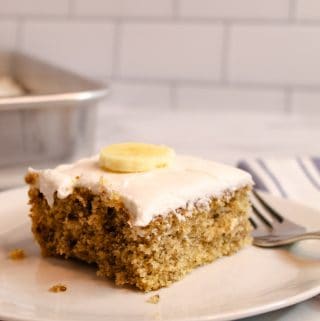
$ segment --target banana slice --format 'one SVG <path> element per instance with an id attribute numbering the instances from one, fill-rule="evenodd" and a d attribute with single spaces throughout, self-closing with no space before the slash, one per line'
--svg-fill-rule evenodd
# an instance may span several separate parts
<path id="1" fill-rule="evenodd" d="M 104 148 L 100 152 L 100 157 L 99 161 L 100 167 L 111 171 L 128 173 L 133 172 L 142 172 L 149 171 L 156 168 L 168 167 L 173 162 L 175 155 L 174 150 L 166 146 L 141 143 L 130 142 L 128 143 L 114 144 Z"/>

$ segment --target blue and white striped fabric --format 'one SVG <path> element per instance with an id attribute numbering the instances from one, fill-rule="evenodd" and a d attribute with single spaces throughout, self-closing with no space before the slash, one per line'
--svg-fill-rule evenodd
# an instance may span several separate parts
<path id="1" fill-rule="evenodd" d="M 320 209 L 320 157 L 296 157 L 298 158 L 282 159 L 275 159 L 277 158 L 244 160 L 238 163 L 238 167 L 252 174 L 252 176 L 255 183 L 255 188 L 271 193 L 271 194 L 287 198 L 300 202 L 315 208 Z"/>

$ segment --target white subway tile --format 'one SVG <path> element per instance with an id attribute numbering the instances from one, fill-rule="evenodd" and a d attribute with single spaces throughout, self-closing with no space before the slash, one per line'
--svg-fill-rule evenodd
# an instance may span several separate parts
<path id="1" fill-rule="evenodd" d="M 10 63 L 10 51 L 15 50 L 17 25 L 14 21 L 6 20 L 1 19 L 0 24 L 0 74 L 8 72 Z"/>
<path id="2" fill-rule="evenodd" d="M 16 162 L 20 158 L 25 156 L 25 153 L 23 153 L 23 141 L 24 135 L 23 126 L 22 113 L 16 110 L 11 111 L 1 111 L 0 122 L 1 151 L 0 167 L 7 166 L 12 163 Z"/>
<path id="3" fill-rule="evenodd" d="M 0 0 L 0 14 L 13 15 L 55 15 L 66 14 L 68 13 L 69 1 L 67 0 L 53 0 L 55 1 L 49 0 Z"/>
<path id="4" fill-rule="evenodd" d="M 84 0 L 75 0 L 74 7 L 74 12 L 76 15 L 87 16 L 100 16 L 123 17 L 139 17 L 143 16 L 150 17 L 157 17 L 170 16 L 172 13 L 172 0 L 134 0 L 136 1 L 128 0 L 90 0 L 92 1 Z"/>
<path id="5" fill-rule="evenodd" d="M 64 22 L 58 21 L 53 22 L 33 21 L 25 23 L 23 31 L 22 49 L 26 52 L 37 56 L 51 62 L 85 75 L 96 77 L 110 75 L 112 64 L 112 53 L 114 33 L 114 28 L 112 24 L 106 23 Z"/>
<path id="6" fill-rule="evenodd" d="M 110 94 L 107 98 L 105 104 L 106 108 L 105 109 L 107 114 L 110 110 L 113 111 L 140 110 L 170 109 L 171 105 L 171 91 L 168 85 L 144 83 L 136 82 L 130 82 L 116 81 L 111 84 L 111 90 Z"/>
<path id="7" fill-rule="evenodd" d="M 105 145 L 119 141 L 128 141 L 138 139 L 135 135 L 132 132 L 136 126 L 140 126 L 139 121 L 136 121 L 136 118 L 143 118 L 147 115 L 154 115 L 160 113 L 169 113 L 171 108 L 170 90 L 169 86 L 158 84 L 123 82 L 116 81 L 111 84 L 111 90 L 110 94 L 103 103 L 99 106 L 97 122 L 97 145 L 98 149 Z M 146 136 L 143 138 L 139 138 L 140 141 L 145 141 L 151 139 Z M 127 137 L 123 136 L 128 133 Z M 117 139 L 121 136 L 120 140 Z"/>
<path id="8" fill-rule="evenodd" d="M 177 104 L 179 109 L 184 110 L 188 109 L 196 111 L 219 111 L 223 112 L 232 111 L 267 113 L 271 112 L 277 112 L 281 113 L 285 111 L 284 102 L 284 93 L 280 91 L 274 90 L 245 89 L 241 88 L 205 87 L 194 87 L 186 86 L 177 88 Z"/>
<path id="9" fill-rule="evenodd" d="M 289 12 L 289 0 L 212 0 L 180 0 L 179 14 L 184 17 L 202 17 L 225 18 L 233 18 L 240 19 L 244 18 L 263 19 L 267 18 L 276 19 L 283 19 L 288 18 Z"/>
<path id="10" fill-rule="evenodd" d="M 236 26 L 232 28 L 229 50 L 228 69 L 228 77 L 233 82 L 265 83 L 276 84 L 298 84 L 311 85 L 320 84 L 320 66 L 319 62 L 320 52 L 320 27 L 314 26 L 275 26 L 265 25 L 259 26 L 248 25 L 244 26 Z"/>
<path id="11" fill-rule="evenodd" d="M 298 19 L 309 19 L 313 20 L 320 19 L 320 1 L 318 0 L 297 0 L 296 5 L 296 15 Z"/>
<path id="12" fill-rule="evenodd" d="M 0 47 L 1 51 L 7 50 L 11 50 L 14 48 L 16 39 L 16 31 L 17 25 L 16 27 L 16 22 L 8 20 L 1 20 L 0 23 Z"/>
<path id="13" fill-rule="evenodd" d="M 310 115 L 314 116 L 316 114 L 318 118 L 320 125 L 320 93 L 318 92 L 308 91 L 302 92 L 304 91 L 297 91 L 292 94 L 292 112 L 295 113 L 299 114 L 303 114 L 306 116 Z"/>
<path id="14" fill-rule="evenodd" d="M 204 79 L 217 80 L 220 76 L 221 46 L 222 48 L 222 27 L 219 25 L 172 23 L 132 23 L 123 25 L 119 70 L 120 75 L 126 77 L 156 78 L 169 79 Z"/>

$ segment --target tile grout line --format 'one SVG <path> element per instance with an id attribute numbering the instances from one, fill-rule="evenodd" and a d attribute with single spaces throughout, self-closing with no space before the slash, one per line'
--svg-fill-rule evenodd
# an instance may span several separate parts
<path id="1" fill-rule="evenodd" d="M 125 23 L 148 23 L 152 24 L 161 23 L 184 23 L 192 25 L 196 24 L 203 25 L 210 25 L 231 24 L 239 26 L 257 26 L 255 27 L 264 26 L 286 26 L 294 24 L 303 27 L 320 27 L 320 19 L 308 19 L 306 18 L 297 20 L 296 15 L 296 9 L 295 0 L 291 0 L 288 15 L 287 19 L 265 18 L 225 18 L 191 17 L 182 17 L 178 14 L 173 13 L 171 16 L 157 16 L 153 17 L 141 16 L 134 17 L 130 16 L 87 16 L 75 15 L 73 3 L 74 0 L 70 0 L 69 8 L 67 14 L 59 14 L 55 15 L 45 14 L 41 15 L 37 14 L 20 15 L 16 14 L 0 14 L 0 18 L 9 19 L 13 19 L 24 18 L 32 21 L 51 22 L 67 21 L 72 22 L 95 23 L 111 23 L 117 21 Z M 172 9 L 175 11 L 179 9 Z"/>
<path id="2" fill-rule="evenodd" d="M 0 14 L 0 18 L 16 19 L 22 17 L 33 20 L 48 21 L 48 20 L 55 21 L 67 20 L 85 22 L 94 22 L 98 23 L 105 22 L 113 22 L 117 20 L 128 23 L 168 23 L 173 22 L 195 24 L 212 24 L 231 23 L 236 25 L 263 26 L 284 26 L 288 25 L 288 16 L 289 17 L 295 18 L 296 7 L 295 2 L 290 3 L 289 12 L 287 18 L 236 18 L 238 17 L 230 18 L 222 17 L 218 18 L 212 17 L 181 17 L 179 14 L 179 8 L 174 5 L 172 7 L 173 15 L 169 16 L 156 16 L 152 17 L 144 16 L 139 16 L 135 17 L 131 16 L 125 16 L 91 15 L 93 16 L 77 15 L 74 14 L 74 0 L 70 0 L 69 4 L 68 13 L 67 15 L 63 14 L 30 14 L 26 15 L 10 14 Z M 302 19 L 298 21 L 293 21 L 301 26 L 320 26 L 320 19 Z"/>
<path id="3" fill-rule="evenodd" d="M 149 83 L 155 85 L 169 85 L 173 83 L 177 86 L 207 87 L 224 88 L 222 87 L 228 86 L 228 88 L 237 88 L 245 90 L 280 90 L 282 91 L 290 87 L 293 91 L 298 90 L 312 92 L 316 92 L 320 90 L 320 85 L 306 85 L 300 84 L 297 85 L 285 83 L 270 83 L 230 82 L 226 84 L 216 80 L 187 79 L 171 78 L 147 78 L 119 76 L 119 74 L 112 77 L 118 81 L 136 83 L 134 82 L 143 83 Z"/>

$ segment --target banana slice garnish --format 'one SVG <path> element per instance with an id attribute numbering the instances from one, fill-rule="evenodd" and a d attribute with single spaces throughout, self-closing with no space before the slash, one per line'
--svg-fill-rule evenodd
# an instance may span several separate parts
<path id="1" fill-rule="evenodd" d="M 175 154 L 174 150 L 166 146 L 162 145 L 147 144 L 143 143 L 130 142 L 124 143 L 110 145 L 102 149 L 100 152 L 99 165 L 104 169 L 116 172 L 128 173 L 149 171 L 158 168 L 162 168 L 170 166 L 175 158 Z"/>

